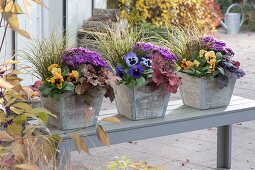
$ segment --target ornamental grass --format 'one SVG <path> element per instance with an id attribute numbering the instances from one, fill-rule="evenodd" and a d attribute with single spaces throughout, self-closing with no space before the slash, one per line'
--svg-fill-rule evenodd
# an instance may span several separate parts
<path id="1" fill-rule="evenodd" d="M 32 40 L 32 41 L 27 43 L 26 48 L 20 51 L 18 55 L 25 60 L 31 63 L 33 67 L 30 69 L 32 69 L 31 73 L 38 78 L 43 80 L 44 81 L 49 76 L 48 67 L 53 64 L 57 64 L 60 65 L 61 63 L 61 56 L 63 53 L 70 45 L 68 38 L 64 37 L 60 38 L 55 34 L 54 33 L 50 35 L 50 38 L 36 39 Z"/>

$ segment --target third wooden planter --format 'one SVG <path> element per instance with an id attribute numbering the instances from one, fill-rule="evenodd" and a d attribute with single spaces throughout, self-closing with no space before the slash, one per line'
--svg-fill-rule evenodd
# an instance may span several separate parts
<path id="1" fill-rule="evenodd" d="M 184 73 L 179 73 L 180 77 L 182 77 L 182 84 L 180 87 L 180 91 L 183 103 L 188 106 L 194 107 L 202 110 L 228 106 L 230 102 L 233 92 L 236 80 L 235 78 L 230 78 L 228 85 L 228 86 L 221 89 L 218 87 L 217 82 L 215 79 L 201 78 L 194 77 Z"/>

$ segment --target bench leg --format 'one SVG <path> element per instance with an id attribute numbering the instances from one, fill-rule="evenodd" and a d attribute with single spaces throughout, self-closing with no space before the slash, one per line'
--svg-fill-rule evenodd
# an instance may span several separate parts
<path id="1" fill-rule="evenodd" d="M 70 149 L 66 142 L 61 142 L 59 145 L 58 150 L 59 148 L 59 154 L 58 152 L 57 158 L 59 170 L 67 170 L 71 169 L 71 162 Z"/>
<path id="2" fill-rule="evenodd" d="M 231 167 L 231 156 L 232 138 L 232 125 L 225 125 L 227 126 L 222 126 L 217 128 L 217 168 L 226 168 L 230 169 Z"/>

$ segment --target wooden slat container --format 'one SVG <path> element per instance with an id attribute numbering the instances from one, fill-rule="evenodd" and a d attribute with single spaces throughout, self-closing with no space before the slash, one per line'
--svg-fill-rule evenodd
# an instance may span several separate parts
<path id="1" fill-rule="evenodd" d="M 49 124 L 63 130 L 67 130 L 79 128 L 87 127 L 95 125 L 96 121 L 97 121 L 95 116 L 98 116 L 99 114 L 103 99 L 103 97 L 102 93 L 96 90 L 92 93 L 94 98 L 91 105 L 89 106 L 87 104 L 85 104 L 83 95 L 78 95 L 71 93 L 65 93 L 61 95 L 60 100 L 61 101 L 57 101 L 50 97 L 42 97 L 41 99 L 43 107 L 47 109 L 57 116 L 57 118 L 50 116 L 49 120 Z M 91 107 L 95 110 L 95 115 L 92 115 L 90 119 L 87 121 L 85 121 L 85 111 L 86 111 L 88 107 Z"/>
<path id="2" fill-rule="evenodd" d="M 144 86 L 136 88 L 130 88 L 124 85 L 117 85 L 115 89 L 115 94 L 116 100 L 115 100 L 118 112 L 120 114 L 132 120 L 138 120 L 154 118 L 163 117 L 165 116 L 166 109 L 170 98 L 170 93 L 165 92 L 164 89 L 156 90 L 158 91 L 151 92 L 150 87 Z"/>
<path id="3" fill-rule="evenodd" d="M 182 77 L 182 84 L 180 87 L 180 91 L 183 103 L 188 106 L 194 107 L 202 110 L 228 106 L 230 102 L 231 96 L 232 96 L 236 80 L 235 78 L 231 78 L 229 81 L 228 86 L 221 89 L 217 86 L 217 84 L 216 80 L 212 80 L 207 78 L 200 78 L 194 77 L 184 73 L 178 73 L 179 76 Z"/>

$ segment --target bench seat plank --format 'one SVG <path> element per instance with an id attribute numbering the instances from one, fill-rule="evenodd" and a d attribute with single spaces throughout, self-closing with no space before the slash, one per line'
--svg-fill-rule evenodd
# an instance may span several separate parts
<path id="1" fill-rule="evenodd" d="M 181 100 L 175 101 L 170 101 L 169 104 L 166 115 L 166 117 L 162 118 L 133 121 L 130 120 L 118 115 L 121 121 L 120 125 L 107 122 L 102 122 L 101 124 L 106 130 L 110 138 L 111 144 L 121 143 L 130 141 L 150 138 L 164 136 L 173 134 L 186 132 L 220 126 L 229 125 L 235 123 L 243 122 L 255 119 L 255 101 L 247 99 L 241 97 L 233 96 L 230 104 L 228 107 L 212 109 L 203 111 L 183 105 Z M 93 144 L 87 142 L 90 147 L 101 146 L 100 142 L 96 138 L 96 131 L 95 127 L 90 127 L 85 129 L 77 129 L 80 134 L 85 138 L 89 137 L 91 140 L 85 139 L 87 141 L 93 141 Z M 53 127 L 49 127 L 53 133 L 61 134 L 59 135 L 65 140 L 70 140 L 70 135 L 74 130 L 65 131 L 59 130 Z M 100 114 L 101 117 L 109 116 L 117 114 L 116 109 L 109 110 L 103 111 Z M 71 150 L 75 149 L 71 143 L 72 148 Z"/>

